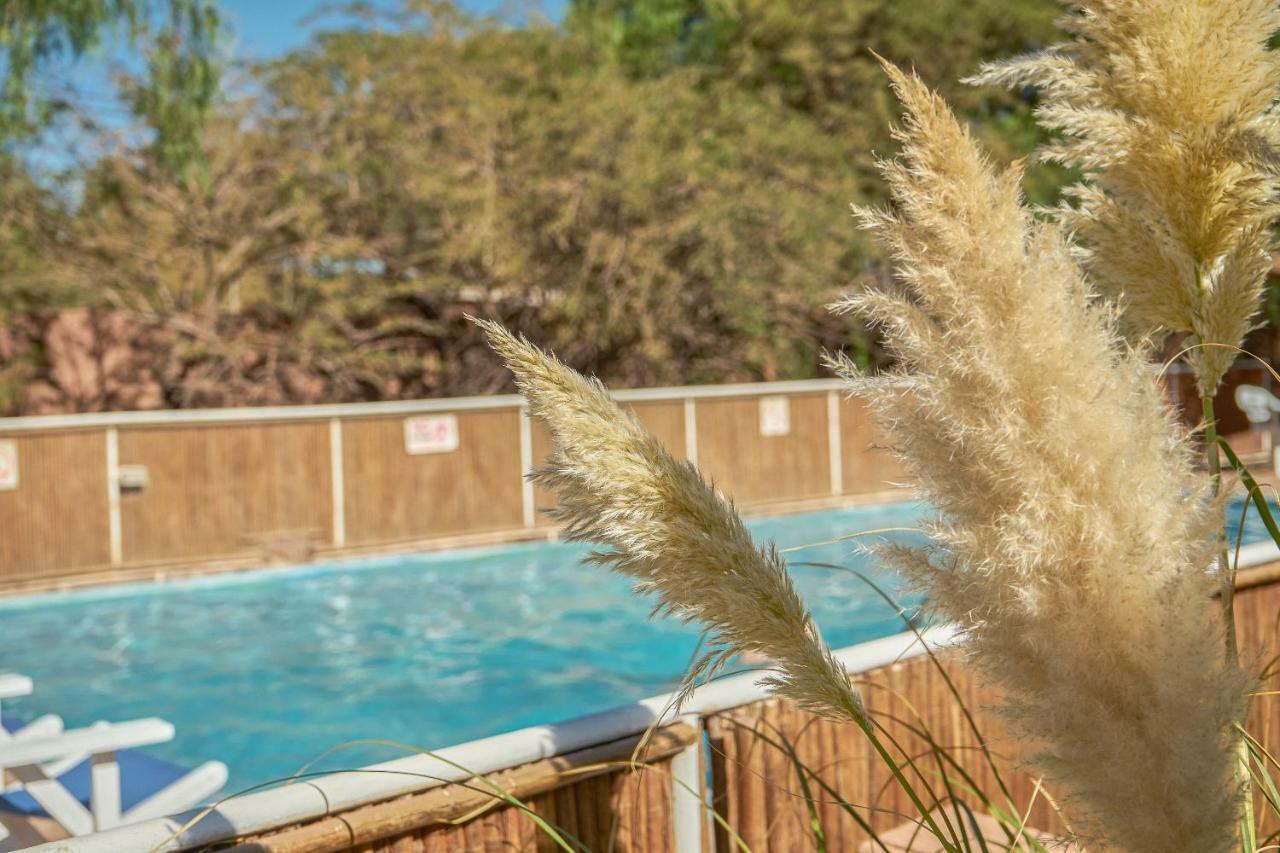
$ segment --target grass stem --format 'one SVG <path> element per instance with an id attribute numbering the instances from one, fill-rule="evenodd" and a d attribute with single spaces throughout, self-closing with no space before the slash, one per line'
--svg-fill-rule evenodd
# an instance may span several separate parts
<path id="1" fill-rule="evenodd" d="M 1220 599 L 1224 626 L 1226 655 L 1229 665 L 1237 666 L 1239 656 L 1237 643 L 1234 604 L 1236 568 L 1230 561 L 1227 546 L 1226 515 L 1224 511 L 1218 535 L 1219 543 L 1219 574 L 1221 590 Z M 1242 739 L 1237 745 L 1236 781 L 1241 793 L 1240 840 L 1243 853 L 1251 853 L 1256 847 L 1255 822 L 1248 747 Z M 1221 454 L 1217 429 L 1213 393 L 1202 394 L 1205 452 L 1215 500 L 1222 493 Z"/>
<path id="2" fill-rule="evenodd" d="M 1219 547 L 1219 578 L 1221 590 L 1221 606 L 1224 626 L 1226 658 L 1232 666 L 1238 664 L 1238 654 L 1234 608 L 1235 571 L 1229 559 L 1227 544 L 1226 517 L 1224 513 L 1221 527 L 1218 533 Z M 1209 393 L 1202 395 L 1202 405 L 1204 424 L 1204 440 L 1206 459 L 1212 482 L 1213 497 L 1218 498 L 1222 490 L 1222 471 L 1213 395 Z"/>

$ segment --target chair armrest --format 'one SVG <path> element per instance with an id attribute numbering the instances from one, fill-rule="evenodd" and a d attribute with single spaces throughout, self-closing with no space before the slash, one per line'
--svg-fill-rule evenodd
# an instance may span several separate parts
<path id="1" fill-rule="evenodd" d="M 0 677 L 0 699 L 14 698 L 31 694 L 33 689 L 32 680 L 27 676 L 15 673 L 2 673 Z"/>
<path id="2" fill-rule="evenodd" d="M 97 754 L 164 742 L 172 739 L 175 732 L 171 724 L 159 718 L 145 718 L 126 722 L 70 730 L 46 737 L 15 739 L 0 743 L 0 767 L 17 767 L 43 763 L 70 755 Z"/>

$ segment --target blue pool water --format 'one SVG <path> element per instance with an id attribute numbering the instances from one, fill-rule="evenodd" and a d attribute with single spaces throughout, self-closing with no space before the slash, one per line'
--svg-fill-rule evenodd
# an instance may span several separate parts
<path id="1" fill-rule="evenodd" d="M 697 647 L 697 632 L 670 619 L 649 620 L 651 602 L 631 594 L 628 580 L 577 562 L 588 548 L 571 543 L 539 543 L 357 560 L 148 585 L 133 585 L 0 601 L 3 650 L 0 669 L 24 672 L 35 679 L 36 694 L 5 707 L 18 714 L 59 713 L 72 727 L 100 720 L 158 715 L 176 724 L 176 740 L 148 751 L 187 766 L 215 757 L 229 764 L 229 792 L 289 775 L 330 748 L 358 738 L 378 738 L 431 748 L 588 713 L 674 688 Z M 848 572 L 797 565 L 799 561 L 830 562 L 860 569 L 891 590 L 895 580 L 846 540 L 787 554 L 796 580 L 828 642 L 838 647 L 904 630 L 897 612 Z M 912 527 L 925 509 L 908 503 L 756 520 L 752 532 L 788 548 L 882 527 Z M 360 747 L 326 758 L 317 769 L 351 767 L 404 754 L 382 747 Z M 1245 529 L 1245 542 L 1265 540 L 1266 532 L 1252 516 Z"/>
<path id="2" fill-rule="evenodd" d="M 432 749 L 525 726 L 572 717 L 670 690 L 676 685 L 697 647 L 697 631 L 670 619 L 648 619 L 652 601 L 631 594 L 629 581 L 602 569 L 578 564 L 587 547 L 554 541 L 508 546 L 367 559 L 147 585 L 133 585 L 0 601 L 4 655 L 0 668 L 33 676 L 36 694 L 5 707 L 18 714 L 58 713 L 71 725 L 155 715 L 175 723 L 177 739 L 148 751 L 188 766 L 215 757 L 230 767 L 229 792 L 289 775 L 330 748 L 357 738 L 380 738 Z M 830 644 L 841 646 L 905 630 L 900 616 L 861 581 L 845 572 L 793 565 L 798 585 Z M 820 542 L 866 529 L 913 526 L 922 509 L 914 503 L 755 520 L 753 533 L 787 547 Z M 789 558 L 859 567 L 891 588 L 894 581 L 846 541 L 787 554 Z M 384 747 L 360 747 L 327 758 L 319 768 L 350 767 L 401 755 Z"/>

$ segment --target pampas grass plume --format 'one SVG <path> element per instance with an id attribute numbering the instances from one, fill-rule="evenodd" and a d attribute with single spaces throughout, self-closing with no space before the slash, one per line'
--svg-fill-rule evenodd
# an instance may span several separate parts
<path id="1" fill-rule="evenodd" d="M 1246 679 L 1223 659 L 1221 627 L 1209 609 L 1212 511 L 1204 479 L 1193 474 L 1188 446 L 1163 401 L 1148 356 L 1121 343 L 1110 309 L 1094 300 L 1059 224 L 1037 221 L 1020 201 L 1020 168 L 995 171 L 944 104 L 914 77 L 886 67 L 906 112 L 901 159 L 881 164 L 894 206 L 888 210 L 858 210 L 863 225 L 876 233 L 896 259 L 897 289 L 858 292 L 841 305 L 881 328 L 899 367 L 870 379 L 850 370 L 853 392 L 868 399 L 912 479 L 939 514 L 930 530 L 936 550 L 886 546 L 880 553 L 924 590 L 937 613 L 964 629 L 966 655 L 1005 690 L 1004 714 L 1040 748 L 1035 761 L 1066 799 L 1074 826 L 1093 850 L 1224 852 L 1232 847 L 1239 799 L 1233 776 L 1234 725 L 1241 715 Z"/>
<path id="2" fill-rule="evenodd" d="M 605 546 L 590 559 L 636 579 L 638 592 L 655 594 L 658 610 L 701 625 L 711 649 L 686 676 L 685 690 L 741 652 L 759 652 L 771 658 L 779 670 L 764 680 L 774 692 L 813 712 L 869 726 L 861 700 L 842 666 L 829 654 L 777 551 L 771 544 L 757 548 L 733 507 L 704 482 L 692 464 L 674 459 L 629 413 L 620 409 L 600 383 L 586 378 L 494 322 L 476 321 L 512 371 L 533 415 L 548 424 L 556 446 L 546 466 L 535 473 L 534 481 L 557 494 L 556 518 L 566 524 L 567 537 Z"/>
<path id="3" fill-rule="evenodd" d="M 1122 305 L 1124 327 L 1133 339 L 1185 332 L 1201 395 L 1212 394 L 1255 321 L 1271 261 L 1271 222 L 1275 218 L 1280 160 L 1280 120 L 1273 106 L 1280 86 L 1280 57 L 1267 43 L 1280 26 L 1280 9 L 1273 0 L 1088 0 L 1068 4 L 1072 13 L 1062 21 L 1073 39 L 1048 51 L 987 66 L 974 82 L 1034 87 L 1039 93 L 1038 122 L 1061 135 L 1041 155 L 1081 169 L 1088 180 L 1068 191 L 1072 203 L 1060 210 L 1061 221 L 1082 239 L 1087 270 L 1101 293 Z"/>

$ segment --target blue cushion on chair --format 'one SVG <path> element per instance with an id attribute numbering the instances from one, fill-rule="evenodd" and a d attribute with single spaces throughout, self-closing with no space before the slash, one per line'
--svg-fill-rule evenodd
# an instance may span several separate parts
<path id="1" fill-rule="evenodd" d="M 126 811 L 189 772 L 182 767 L 137 751 L 126 749 L 117 752 L 121 783 L 121 808 Z M 71 794 L 87 807 L 90 797 L 90 762 L 87 758 L 57 778 Z M 0 807 L 29 816 L 45 816 L 45 812 L 26 791 L 0 795 Z M 6 715 L 1 723 L 10 732 L 21 728 L 26 722 Z"/>

